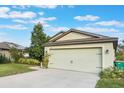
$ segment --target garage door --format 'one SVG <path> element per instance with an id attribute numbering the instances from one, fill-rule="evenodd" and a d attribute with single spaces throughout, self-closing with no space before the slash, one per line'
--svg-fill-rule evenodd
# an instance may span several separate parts
<path id="1" fill-rule="evenodd" d="M 51 54 L 49 61 L 49 67 L 52 68 L 56 68 L 63 69 L 72 70 L 79 71 L 90 72 L 97 73 L 101 71 L 102 57 L 101 48 L 90 48 L 88 49 L 54 49 L 50 50 L 50 54 Z"/>

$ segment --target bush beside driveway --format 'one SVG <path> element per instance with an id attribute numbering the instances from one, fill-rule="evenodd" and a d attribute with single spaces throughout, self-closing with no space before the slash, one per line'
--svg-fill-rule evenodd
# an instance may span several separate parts
<path id="1" fill-rule="evenodd" d="M 124 71 L 119 69 L 115 67 L 110 67 L 112 68 L 108 68 L 104 70 L 100 73 L 100 77 L 101 79 L 97 82 L 96 87 L 99 88 L 123 88 L 124 86 Z"/>
<path id="2" fill-rule="evenodd" d="M 124 88 L 124 79 L 100 79 L 96 85 L 96 88 Z"/>

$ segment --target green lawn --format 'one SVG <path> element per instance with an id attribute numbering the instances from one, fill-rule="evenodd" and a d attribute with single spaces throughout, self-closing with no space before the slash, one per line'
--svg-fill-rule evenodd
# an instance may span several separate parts
<path id="1" fill-rule="evenodd" d="M 0 77 L 10 75 L 21 73 L 32 71 L 34 70 L 29 68 L 31 66 L 23 64 L 17 64 L 13 63 L 11 64 L 0 64 Z"/>
<path id="2" fill-rule="evenodd" d="M 114 79 L 101 79 L 97 82 L 96 87 L 97 88 L 124 88 L 124 78 L 123 80 L 121 79 L 122 80 Z"/>

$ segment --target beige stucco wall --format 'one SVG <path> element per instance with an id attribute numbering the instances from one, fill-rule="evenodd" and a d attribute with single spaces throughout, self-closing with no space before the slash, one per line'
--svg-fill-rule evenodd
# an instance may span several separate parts
<path id="1" fill-rule="evenodd" d="M 58 41 L 69 40 L 80 39 L 87 38 L 91 38 L 91 36 L 89 36 L 77 33 L 72 32 L 68 34 L 57 40 Z"/>
<path id="2" fill-rule="evenodd" d="M 61 33 L 56 36 L 50 39 L 49 41 L 51 41 L 59 36 L 63 34 L 64 33 Z"/>
<path id="3" fill-rule="evenodd" d="M 0 52 L 1 54 L 6 56 L 6 57 L 10 58 L 10 52 L 7 50 L 0 50 Z"/>
<path id="4" fill-rule="evenodd" d="M 47 51 L 50 55 L 50 49 L 64 48 L 87 48 L 100 47 L 102 48 L 102 69 L 112 66 L 113 66 L 113 62 L 115 58 L 115 53 L 114 55 L 115 51 L 114 53 L 113 43 L 98 43 L 94 44 L 86 44 L 74 45 L 70 45 L 56 46 L 45 47 L 45 51 Z M 109 50 L 109 53 L 107 54 L 104 52 L 107 50 Z"/>

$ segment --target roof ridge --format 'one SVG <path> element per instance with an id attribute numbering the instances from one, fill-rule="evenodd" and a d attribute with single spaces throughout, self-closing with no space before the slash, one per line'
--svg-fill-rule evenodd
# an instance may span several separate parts
<path id="1" fill-rule="evenodd" d="M 99 37 L 99 36 L 102 37 L 100 36 L 104 37 L 108 37 L 110 36 L 100 35 L 102 34 L 97 34 L 87 31 L 77 29 L 71 28 L 72 29 L 67 30 L 71 32 L 72 31 L 77 32 L 75 31 L 79 32 L 78 31 L 82 33 L 83 31 L 83 34 L 87 34 L 92 35 Z"/>

